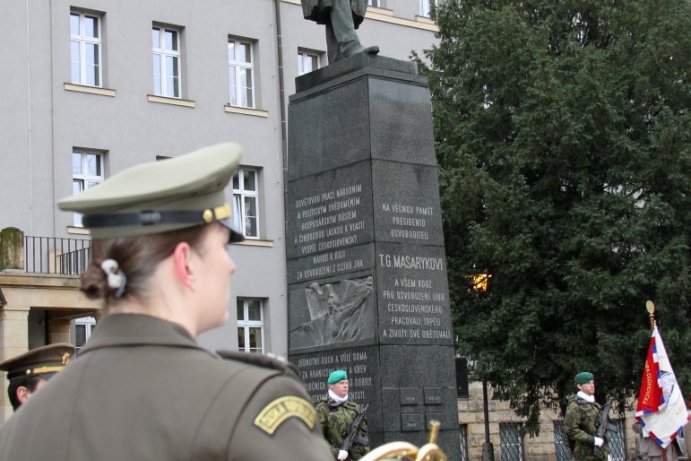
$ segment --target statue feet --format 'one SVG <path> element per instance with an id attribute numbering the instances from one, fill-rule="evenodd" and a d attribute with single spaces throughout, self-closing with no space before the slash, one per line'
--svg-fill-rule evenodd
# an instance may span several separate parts
<path id="1" fill-rule="evenodd" d="M 379 53 L 379 47 L 375 45 L 375 46 L 364 47 L 358 42 L 353 41 L 342 48 L 342 55 L 347 58 L 360 53 L 364 53 L 372 55 L 375 55 Z"/>

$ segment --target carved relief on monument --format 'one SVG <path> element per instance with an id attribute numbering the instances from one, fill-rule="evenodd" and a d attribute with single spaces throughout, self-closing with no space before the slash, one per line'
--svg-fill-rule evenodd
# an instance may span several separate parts
<path id="1" fill-rule="evenodd" d="M 322 284 L 314 282 L 306 286 L 304 290 L 306 305 L 310 320 L 297 326 L 290 331 L 291 348 L 331 345 L 373 338 L 375 330 L 373 323 L 375 306 L 372 294 L 373 288 L 372 275 L 362 278 L 348 279 Z"/>

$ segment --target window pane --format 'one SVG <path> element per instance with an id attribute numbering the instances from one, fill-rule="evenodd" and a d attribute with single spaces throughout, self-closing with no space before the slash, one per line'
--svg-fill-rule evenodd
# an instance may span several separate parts
<path id="1" fill-rule="evenodd" d="M 239 189 L 239 176 L 238 172 L 236 172 L 233 177 L 232 182 L 233 185 L 233 189 Z"/>
<path id="2" fill-rule="evenodd" d="M 152 31 L 152 48 L 155 49 L 160 49 L 160 30 L 157 28 L 153 28 Z"/>
<path id="3" fill-rule="evenodd" d="M 72 171 L 73 175 L 76 174 L 82 174 L 82 155 L 79 153 L 73 153 L 72 156 Z"/>
<path id="4" fill-rule="evenodd" d="M 100 155 L 92 154 L 87 154 L 86 159 L 87 157 L 87 174 L 91 176 L 101 176 L 101 168 Z"/>
<path id="5" fill-rule="evenodd" d="M 314 55 L 310 55 L 309 58 L 311 59 L 307 62 L 309 62 L 309 72 L 318 68 L 318 56 Z"/>
<path id="6" fill-rule="evenodd" d="M 251 51 L 250 44 L 242 42 L 238 44 L 238 54 L 237 61 L 245 63 L 251 63 Z"/>
<path id="7" fill-rule="evenodd" d="M 88 181 L 87 184 L 87 188 L 90 189 L 102 183 L 100 182 L 102 181 Z"/>
<path id="8" fill-rule="evenodd" d="M 86 61 L 87 66 L 86 71 L 86 84 L 94 86 L 100 85 L 99 70 L 99 45 L 86 43 Z"/>
<path id="9" fill-rule="evenodd" d="M 256 217 L 246 217 L 245 220 L 245 236 L 248 237 L 258 237 L 257 228 L 257 221 Z"/>
<path id="10" fill-rule="evenodd" d="M 160 67 L 161 57 L 155 54 L 153 56 L 153 80 L 154 94 L 158 95 L 162 95 L 161 82 L 161 65 Z"/>
<path id="11" fill-rule="evenodd" d="M 78 179 L 73 179 L 73 186 L 72 191 L 74 195 L 75 195 L 79 193 L 83 190 L 83 181 Z"/>
<path id="12" fill-rule="evenodd" d="M 81 83 L 80 66 L 80 46 L 78 41 L 71 41 L 70 45 L 71 49 L 71 83 Z"/>
<path id="13" fill-rule="evenodd" d="M 73 35 L 80 35 L 79 26 L 80 22 L 79 19 L 79 15 L 74 13 L 70 15 L 70 34 Z"/>
<path id="14" fill-rule="evenodd" d="M 76 347 L 80 347 L 84 345 L 86 341 L 86 325 L 81 324 L 77 324 L 76 326 L 75 324 L 75 345 Z"/>
<path id="15" fill-rule="evenodd" d="M 257 191 L 256 184 L 256 172 L 251 170 L 242 170 L 243 178 L 243 189 L 249 191 Z"/>
<path id="16" fill-rule="evenodd" d="M 236 70 L 233 66 L 230 70 L 229 75 L 230 82 L 229 83 L 230 103 L 233 105 L 239 105 L 237 94 L 236 71 Z"/>
<path id="17" fill-rule="evenodd" d="M 165 44 L 164 46 L 166 50 L 174 51 L 177 50 L 177 33 L 173 31 L 167 30 L 164 31 L 164 36 Z"/>
<path id="18" fill-rule="evenodd" d="M 253 328 L 249 328 L 250 342 L 250 348 L 254 350 L 261 349 L 262 347 L 262 341 L 261 328 L 251 327 Z"/>
<path id="19" fill-rule="evenodd" d="M 253 299 L 248 301 L 248 320 L 253 321 L 261 321 L 261 303 L 258 299 Z"/>
<path id="20" fill-rule="evenodd" d="M 238 330 L 238 345 L 240 350 L 244 350 L 246 346 L 245 335 L 245 331 L 244 327 L 239 327 Z"/>
<path id="21" fill-rule="evenodd" d="M 84 16 L 84 35 L 87 37 L 98 38 L 98 20 L 96 17 L 88 16 Z"/>
<path id="22" fill-rule="evenodd" d="M 229 62 L 235 61 L 235 42 L 232 41 L 228 43 L 228 58 Z"/>
<path id="23" fill-rule="evenodd" d="M 242 224 L 242 214 L 241 201 L 242 197 L 238 194 L 233 194 L 233 225 L 237 230 L 242 228 L 241 222 Z"/>
<path id="24" fill-rule="evenodd" d="M 240 300 L 238 300 L 237 303 L 237 319 L 240 320 L 244 320 L 244 301 Z"/>

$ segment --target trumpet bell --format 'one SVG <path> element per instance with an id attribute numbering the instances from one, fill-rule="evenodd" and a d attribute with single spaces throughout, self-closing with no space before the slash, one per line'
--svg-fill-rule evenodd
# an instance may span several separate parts
<path id="1" fill-rule="evenodd" d="M 430 429 L 429 442 L 419 448 L 409 442 L 401 441 L 395 441 L 380 446 L 372 450 L 366 455 L 359 460 L 362 461 L 447 461 L 447 456 L 436 443 L 441 425 L 437 420 L 430 422 Z"/>

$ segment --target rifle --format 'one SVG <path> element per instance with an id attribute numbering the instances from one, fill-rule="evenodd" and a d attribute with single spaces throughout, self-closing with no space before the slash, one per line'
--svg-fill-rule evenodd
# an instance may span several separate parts
<path id="1" fill-rule="evenodd" d="M 343 441 L 340 449 L 345 451 L 349 451 L 357 435 L 360 426 L 364 417 L 364 413 L 368 408 L 370 404 L 365 404 L 362 408 L 360 412 L 356 417 L 353 422 L 350 431 Z"/>
<path id="2" fill-rule="evenodd" d="M 607 432 L 616 432 L 617 428 L 615 424 L 609 419 L 609 414 L 612 406 L 613 398 L 611 397 L 607 399 L 605 406 L 603 406 L 598 414 L 596 422 L 596 431 L 594 435 L 604 440 L 605 442 L 602 447 L 594 447 L 594 454 L 597 458 L 601 458 L 604 452 L 604 448 L 608 441 Z"/>

